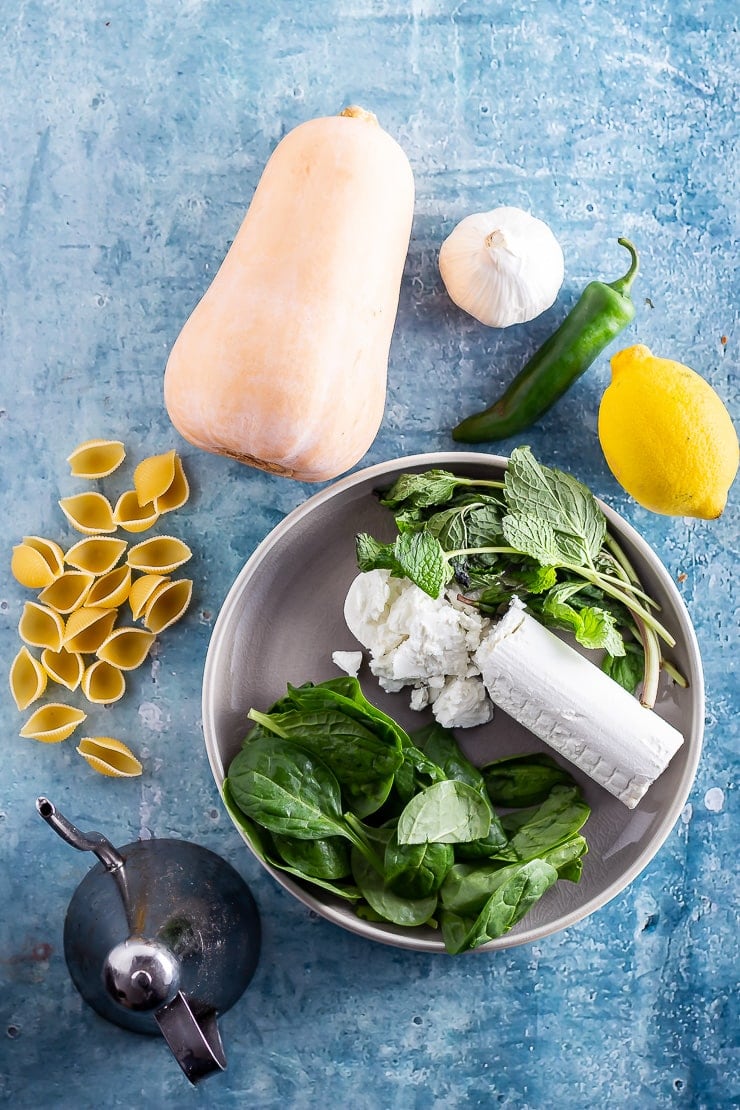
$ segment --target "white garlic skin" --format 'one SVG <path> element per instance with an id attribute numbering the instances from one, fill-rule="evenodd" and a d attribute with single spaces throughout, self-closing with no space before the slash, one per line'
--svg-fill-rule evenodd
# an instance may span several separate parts
<path id="1" fill-rule="evenodd" d="M 442 244 L 439 257 L 440 272 L 448 294 L 455 304 L 485 325 L 496 327 L 505 327 L 534 319 L 554 303 L 564 278 L 564 259 L 561 247 L 547 224 L 519 208 L 504 206 L 488 212 L 471 214 L 461 221 Z"/>

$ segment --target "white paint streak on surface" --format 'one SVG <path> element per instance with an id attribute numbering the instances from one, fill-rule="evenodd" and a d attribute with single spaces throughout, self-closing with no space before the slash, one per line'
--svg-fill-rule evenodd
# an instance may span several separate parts
<path id="1" fill-rule="evenodd" d="M 706 792 L 704 798 L 705 807 L 711 812 L 719 812 L 723 809 L 725 797 L 722 789 L 718 787 L 713 787 Z"/>
<path id="2" fill-rule="evenodd" d="M 153 732 L 162 733 L 168 722 L 168 718 L 162 711 L 160 707 L 150 702 L 144 702 L 139 706 L 138 713 L 144 727 Z"/>

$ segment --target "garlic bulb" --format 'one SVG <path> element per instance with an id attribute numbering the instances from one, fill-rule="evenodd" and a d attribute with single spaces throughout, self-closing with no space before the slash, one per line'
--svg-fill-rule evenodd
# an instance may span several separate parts
<path id="1" fill-rule="evenodd" d="M 439 255 L 440 272 L 447 291 L 454 303 L 484 324 L 495 327 L 504 327 L 534 319 L 553 304 L 564 278 L 564 262 L 562 249 L 549 227 L 542 221 L 519 208 L 504 206 L 485 213 L 472 214 L 462 220 L 443 243 Z"/>

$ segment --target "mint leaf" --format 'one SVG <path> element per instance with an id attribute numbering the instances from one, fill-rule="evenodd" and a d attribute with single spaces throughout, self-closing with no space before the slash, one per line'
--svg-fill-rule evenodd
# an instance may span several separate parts
<path id="1" fill-rule="evenodd" d="M 553 531 L 561 561 L 591 567 L 599 553 L 606 534 L 606 520 L 591 492 L 575 478 L 561 471 L 549 468 L 537 462 L 527 446 L 513 450 L 506 472 L 504 493 L 511 515 L 549 524 Z"/>
<path id="2" fill-rule="evenodd" d="M 451 574 L 451 569 L 447 561 L 442 547 L 438 540 L 427 531 L 419 533 L 403 533 L 397 539 L 394 546 L 394 555 L 401 572 L 431 597 L 437 598 Z"/>
<path id="3" fill-rule="evenodd" d="M 395 545 L 382 543 L 376 540 L 367 533 L 359 533 L 356 537 L 356 555 L 358 568 L 364 572 L 376 569 L 388 569 L 396 576 L 403 576 L 403 572 L 399 566 L 395 553 Z"/>
<path id="4" fill-rule="evenodd" d="M 502 525 L 502 507 L 492 500 L 471 509 L 466 519 L 468 535 L 468 546 L 475 547 L 498 546 L 503 538 Z"/>
<path id="5" fill-rule="evenodd" d="M 510 572 L 510 577 L 525 591 L 532 594 L 540 594 L 546 592 L 556 585 L 557 579 L 557 573 L 555 567 L 548 565 L 540 565 L 532 567 L 526 567 Z"/>
<path id="6" fill-rule="evenodd" d="M 468 547 L 468 537 L 465 518 L 466 508 L 453 507 L 436 513 L 429 518 L 426 524 L 426 530 L 433 536 L 437 538 L 445 551 L 459 550 Z"/>
<path id="7" fill-rule="evenodd" d="M 569 599 L 577 594 L 583 588 L 580 583 L 561 583 L 548 593 L 543 602 L 542 611 L 556 626 L 572 631 L 577 641 L 585 647 L 591 649 L 603 649 L 613 656 L 622 656 L 625 651 L 624 642 L 612 613 L 598 606 L 584 606 L 578 609 L 569 603 Z"/>
<path id="8" fill-rule="evenodd" d="M 632 641 L 624 643 L 625 653 L 621 656 L 614 656 L 607 654 L 601 664 L 601 669 L 615 681 L 633 695 L 644 678 L 644 652 L 642 646 Z"/>
<path id="9" fill-rule="evenodd" d="M 577 636 L 582 624 L 578 610 L 561 599 L 554 593 L 550 593 L 545 598 L 542 611 L 545 616 L 549 617 L 555 626 L 571 631 Z"/>
<path id="10" fill-rule="evenodd" d="M 445 503 L 451 499 L 461 479 L 448 471 L 437 469 L 431 469 L 421 473 L 404 473 L 399 476 L 389 490 L 380 497 L 380 504 L 390 508 L 396 508 L 403 504 L 407 507 L 423 508 Z"/>
<path id="11" fill-rule="evenodd" d="M 411 509 L 402 509 L 395 513 L 395 522 L 399 532 L 408 532 L 421 531 L 425 525 L 424 516 L 422 510 L 413 508 Z"/>
<path id="12" fill-rule="evenodd" d="M 559 564 L 563 562 L 562 553 L 559 548 L 555 531 L 547 520 L 539 519 L 535 516 L 509 514 L 502 520 L 502 530 L 507 543 L 518 551 L 528 555 L 543 565 Z"/>
<path id="13" fill-rule="evenodd" d="M 600 608 L 589 606 L 579 610 L 580 627 L 576 632 L 576 640 L 587 648 L 603 648 L 611 657 L 619 657 L 625 655 L 625 647 L 623 638 L 617 628 L 612 614 Z"/>

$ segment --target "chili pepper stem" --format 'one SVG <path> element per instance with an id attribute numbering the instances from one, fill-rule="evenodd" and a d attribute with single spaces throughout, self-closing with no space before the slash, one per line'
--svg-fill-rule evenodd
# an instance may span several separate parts
<path id="1" fill-rule="evenodd" d="M 631 286 L 639 270 L 639 259 L 636 249 L 632 243 L 625 238 L 618 238 L 618 244 L 624 247 L 630 252 L 631 258 L 631 263 L 629 268 L 625 275 L 611 283 L 608 283 L 610 288 L 621 295 L 627 297 L 630 293 Z"/>

